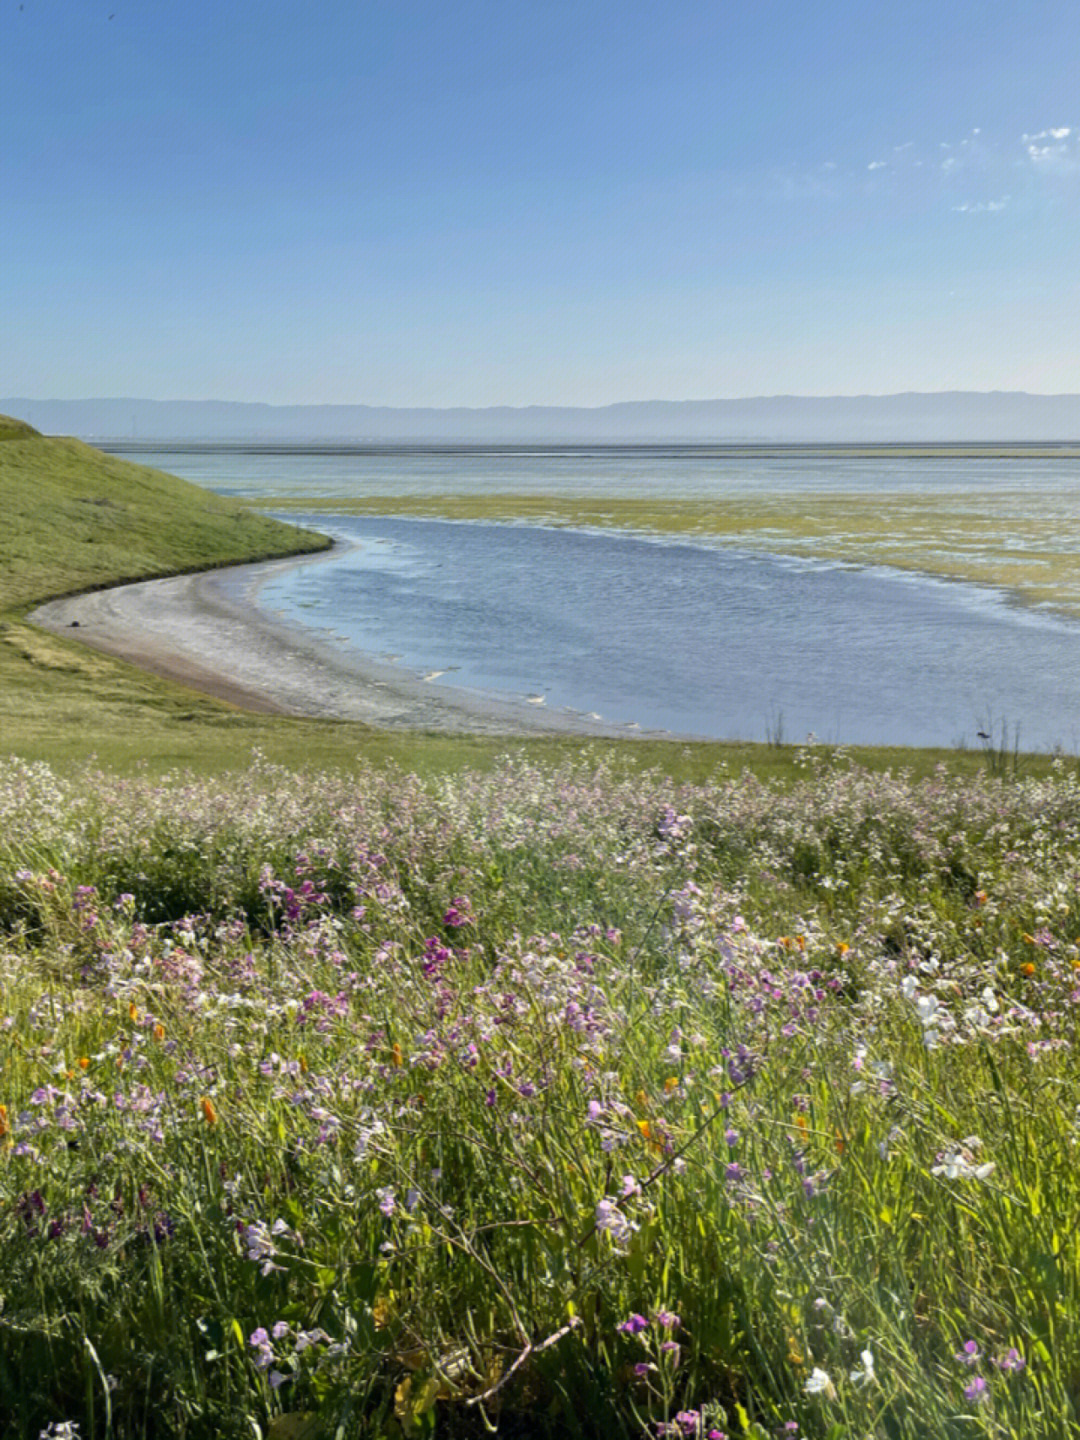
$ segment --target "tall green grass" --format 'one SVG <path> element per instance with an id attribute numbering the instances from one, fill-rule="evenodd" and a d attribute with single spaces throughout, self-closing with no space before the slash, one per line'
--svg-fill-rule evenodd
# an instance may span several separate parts
<path id="1" fill-rule="evenodd" d="M 58 774 L 10 761 L 0 780 L 0 1247 L 0 1435 L 23 1438 L 74 1421 L 86 1437 L 333 1436 L 788 1436 L 841 1440 L 1014 1435 L 1046 1440 L 1080 1434 L 1077 1013 L 1080 1008 L 1080 783 L 1064 765 L 1044 780 L 876 774 L 803 752 L 795 785 L 740 778 L 686 786 L 601 763 L 538 767 L 522 760 L 426 784 L 398 771 L 290 774 L 261 761 L 226 782 Z"/>

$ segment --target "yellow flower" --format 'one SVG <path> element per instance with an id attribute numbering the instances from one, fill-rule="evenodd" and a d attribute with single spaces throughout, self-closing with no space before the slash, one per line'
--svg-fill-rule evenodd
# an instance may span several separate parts
<path id="1" fill-rule="evenodd" d="M 8 1116 L 7 1107 L 0 1103 L 0 1137 L 7 1136 L 9 1127 L 7 1116 Z"/>
<path id="2" fill-rule="evenodd" d="M 210 1098 L 203 1096 L 200 1102 L 201 1110 L 205 1121 L 209 1126 L 213 1126 L 217 1124 L 218 1118 L 216 1110 Z"/>
<path id="3" fill-rule="evenodd" d="M 134 1002 L 129 1002 L 129 1016 L 132 1022 L 137 1021 L 139 1013 L 137 1007 Z"/>
<path id="4" fill-rule="evenodd" d="M 159 1023 L 154 1026 L 153 1033 L 155 1039 L 159 1041 L 163 1041 L 165 1037 L 165 1028 L 163 1024 Z"/>

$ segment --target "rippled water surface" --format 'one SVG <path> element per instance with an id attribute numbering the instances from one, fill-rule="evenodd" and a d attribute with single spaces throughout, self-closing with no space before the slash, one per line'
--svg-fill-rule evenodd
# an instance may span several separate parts
<path id="1" fill-rule="evenodd" d="M 372 518 L 308 517 L 350 547 L 328 562 L 299 567 L 263 587 L 264 606 L 332 634 L 348 645 L 434 676 L 432 683 L 461 685 L 597 714 L 611 722 L 719 738 L 765 739 L 770 732 L 848 743 L 937 745 L 976 744 L 976 730 L 1008 724 L 1028 747 L 1076 747 L 1080 734 L 1080 625 L 1015 609 L 991 591 L 878 569 L 823 565 L 696 544 L 526 526 Z"/>

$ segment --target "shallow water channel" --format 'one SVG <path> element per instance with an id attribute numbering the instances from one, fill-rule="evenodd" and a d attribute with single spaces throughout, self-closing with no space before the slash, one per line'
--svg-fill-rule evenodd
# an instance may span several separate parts
<path id="1" fill-rule="evenodd" d="M 809 734 L 829 743 L 977 747 L 979 729 L 1027 749 L 1080 750 L 1080 623 L 1017 607 L 994 590 L 886 570 L 786 559 L 709 543 L 520 525 L 292 514 L 288 518 L 334 535 L 344 546 L 324 562 L 305 564 L 269 581 L 260 592 L 260 604 L 371 656 L 393 661 L 440 683 L 527 699 L 550 710 L 573 709 L 617 725 L 713 738 L 804 740 Z"/>

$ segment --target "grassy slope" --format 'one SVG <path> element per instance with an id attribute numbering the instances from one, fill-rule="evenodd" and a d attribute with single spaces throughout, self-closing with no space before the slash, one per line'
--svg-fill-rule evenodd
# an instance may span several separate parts
<path id="1" fill-rule="evenodd" d="M 253 510 L 156 471 L 107 456 L 76 440 L 44 438 L 26 424 L 0 417 L 0 501 L 7 521 L 0 533 L 0 753 L 65 764 L 93 757 L 108 766 L 193 767 L 208 773 L 245 764 L 254 746 L 282 765 L 321 763 L 349 767 L 359 759 L 390 759 L 420 773 L 490 764 L 508 743 L 474 738 L 375 732 L 358 725 L 251 715 L 34 627 L 24 620 L 28 611 L 48 597 L 125 581 L 320 547 L 321 539 L 263 517 Z M 763 775 L 795 773 L 792 749 L 746 744 L 687 745 L 630 740 L 596 748 L 619 750 L 630 765 L 661 768 L 679 779 L 701 779 L 723 764 L 736 773 L 748 766 Z M 872 766 L 906 765 L 924 774 L 947 752 L 877 750 L 859 752 L 859 759 Z M 520 743 L 535 756 L 556 759 L 581 747 L 577 740 L 539 739 Z M 949 759 L 960 768 L 985 765 L 985 756 L 970 754 Z"/>
<path id="2" fill-rule="evenodd" d="M 79 441 L 0 431 L 0 500 L 5 514 L 4 564 L 0 579 L 0 605 L 7 614 L 51 596 L 139 578 L 232 563 L 240 559 L 324 548 L 324 539 L 285 525 L 161 472 L 108 457 Z"/>
<path id="3" fill-rule="evenodd" d="M 109 457 L 76 440 L 44 438 L 19 421 L 0 420 L 0 502 L 6 520 L 0 538 L 0 750 L 33 758 L 78 759 L 93 753 L 122 763 L 145 757 L 160 764 L 185 763 L 204 755 L 212 766 L 229 752 L 263 742 L 267 727 L 229 708 L 26 624 L 25 613 L 48 597 L 123 581 L 323 547 L 322 538 L 283 525 L 168 475 Z"/>

